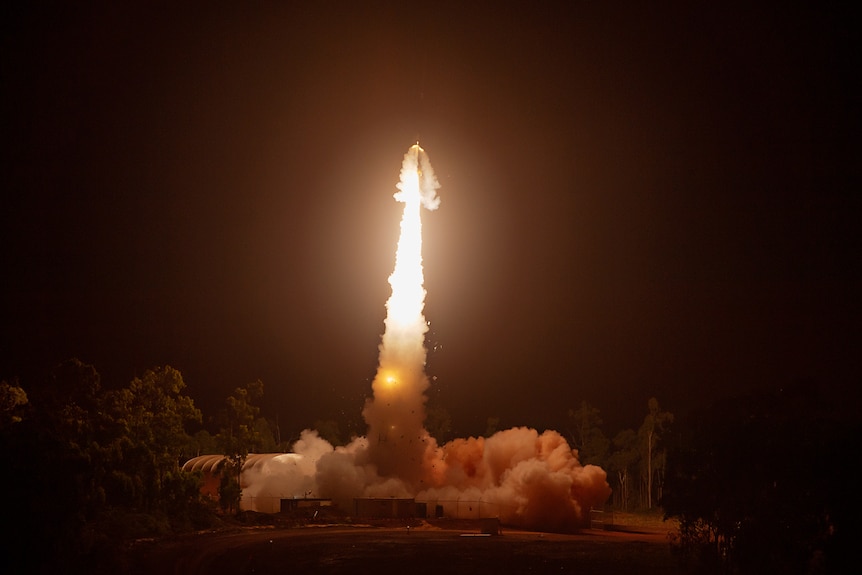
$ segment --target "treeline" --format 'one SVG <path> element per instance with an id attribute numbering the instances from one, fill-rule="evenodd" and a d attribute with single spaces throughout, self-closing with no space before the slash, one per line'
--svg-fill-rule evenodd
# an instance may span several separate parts
<path id="1" fill-rule="evenodd" d="M 655 397 L 649 400 L 643 423 L 636 429 L 624 429 L 609 439 L 602 430 L 600 411 L 585 401 L 569 411 L 567 432 L 581 462 L 604 467 L 613 491 L 611 503 L 614 509 L 634 511 L 658 508 L 666 518 L 678 519 L 680 528 L 671 541 L 673 551 L 699 573 L 847 573 L 855 562 L 852 551 L 859 538 L 860 489 L 856 486 L 856 451 L 862 443 L 862 428 L 857 416 L 843 417 L 839 405 L 845 398 L 824 396 L 813 382 L 800 382 L 776 391 L 726 399 L 679 419 L 661 409 Z"/>
<path id="2" fill-rule="evenodd" d="M 239 471 L 250 452 L 289 451 L 291 440 L 282 441 L 280 429 L 259 415 L 264 389 L 260 381 L 237 387 L 207 424 L 187 391 L 181 373 L 170 367 L 153 368 L 120 389 L 104 389 L 96 368 L 72 359 L 56 367 L 41 382 L 0 381 L 0 490 L 5 495 L 0 553 L 9 572 L 127 573 L 123 544 L 135 538 L 210 527 L 239 507 Z M 673 549 L 700 572 L 842 573 L 858 534 L 859 488 L 855 485 L 856 453 L 861 438 L 859 421 L 835 418 L 834 403 L 819 395 L 815 387 L 801 385 L 775 393 L 734 398 L 680 419 L 662 409 L 657 399 L 649 399 L 641 425 L 606 436 L 599 410 L 585 401 L 568 412 L 565 433 L 581 462 L 605 468 L 613 492 L 610 507 L 630 511 L 656 509 L 679 520 L 680 530 L 672 542 Z M 181 464 L 197 455 L 225 454 L 219 504 L 200 496 L 201 476 L 181 471 Z M 442 406 L 431 406 L 427 423 L 431 435 L 444 438 L 451 421 Z M 320 435 L 335 445 L 344 443 L 341 422 L 329 420 L 314 424 Z M 489 418 L 486 436 L 495 433 L 498 419 Z"/>
<path id="3" fill-rule="evenodd" d="M 689 415 L 674 434 L 668 449 L 663 505 L 666 514 L 679 520 L 681 529 L 672 547 L 682 558 L 698 566 L 700 572 L 731 573 L 776 573 L 799 574 L 848 573 L 857 571 L 855 551 L 859 538 L 860 489 L 857 484 L 858 453 L 862 432 L 856 415 L 839 417 L 841 403 L 855 399 L 822 395 L 815 384 L 804 382 L 777 391 L 727 399 Z"/>
<path id="4" fill-rule="evenodd" d="M 227 455 L 219 503 L 227 510 L 237 509 L 240 496 L 238 472 L 249 452 L 276 449 L 270 427 L 258 414 L 264 386 L 260 381 L 236 388 L 214 420 L 219 429 L 214 435 L 202 428 L 202 413 L 186 393 L 182 373 L 168 366 L 150 369 L 121 389 L 103 389 L 97 369 L 73 359 L 60 364 L 47 375 L 47 381 L 30 382 L 0 381 L 0 454 L 4 463 L 0 479 L 0 490 L 5 496 L 2 552 L 4 564 L 13 567 L 12 572 L 122 572 L 123 543 L 135 538 L 208 527 L 219 519 L 213 502 L 200 496 L 200 475 L 181 472 L 181 463 L 201 453 L 218 453 Z"/>
<path id="5" fill-rule="evenodd" d="M 600 410 L 583 400 L 578 407 L 568 411 L 566 431 L 570 445 L 578 451 L 579 461 L 585 465 L 590 464 L 599 466 L 606 470 L 613 493 L 609 505 L 614 509 L 625 511 L 649 510 L 657 506 L 663 494 L 667 461 L 666 439 L 670 435 L 674 418 L 673 414 L 662 409 L 656 398 L 650 398 L 647 403 L 647 412 L 638 429 L 626 428 L 608 439 L 603 430 Z"/>

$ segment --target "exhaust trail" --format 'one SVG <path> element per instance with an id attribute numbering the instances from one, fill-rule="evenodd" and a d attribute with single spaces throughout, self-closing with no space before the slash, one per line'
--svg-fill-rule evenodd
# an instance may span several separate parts
<path id="1" fill-rule="evenodd" d="M 394 269 L 388 280 L 393 291 L 386 304 L 385 329 L 379 349 L 379 363 L 377 373 L 372 383 L 373 397 L 366 402 L 363 415 L 368 426 L 368 456 L 380 475 L 397 477 L 411 485 L 421 482 L 426 452 L 437 447 L 424 428 L 425 410 L 425 395 L 429 382 L 424 370 L 427 353 L 423 343 L 429 326 L 423 314 L 426 291 L 423 286 L 421 209 L 435 210 L 441 202 L 435 191 L 440 187 L 425 152 L 417 142 L 404 156 L 395 200 L 404 203 Z"/>
<path id="2" fill-rule="evenodd" d="M 425 372 L 426 352 L 424 340 L 428 327 L 424 314 L 425 294 L 422 261 L 422 209 L 433 210 L 439 206 L 438 183 L 426 153 L 417 143 L 405 153 L 394 199 L 404 204 L 393 272 L 388 279 L 393 292 L 386 303 L 385 329 L 379 346 L 378 367 L 372 386 L 373 396 L 367 400 L 362 413 L 368 427 L 367 436 L 354 438 L 348 445 L 334 448 L 313 430 L 303 431 L 291 454 L 272 454 L 242 473 L 244 508 L 254 508 L 262 502 L 290 498 L 314 497 L 329 498 L 342 509 L 353 509 L 354 498 L 412 498 L 451 517 L 498 517 L 503 524 L 540 530 L 573 531 L 589 525 L 590 509 L 603 506 L 611 492 L 604 469 L 591 465 L 581 466 L 576 452 L 557 431 L 517 427 L 488 436 L 457 439 L 440 446 L 424 427 L 426 393 L 430 383 Z M 530 380 L 510 383 L 530 386 Z"/>

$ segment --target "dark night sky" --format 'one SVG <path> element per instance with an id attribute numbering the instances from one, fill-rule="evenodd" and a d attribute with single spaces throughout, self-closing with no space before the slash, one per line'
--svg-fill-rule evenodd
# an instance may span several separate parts
<path id="1" fill-rule="evenodd" d="M 452 6 L 437 2 L 361 3 L 150 3 L 134 8 L 112 3 L 54 2 L 35 8 L 4 8 L 2 19 L 2 328 L 0 378 L 28 378 L 73 355 L 97 367 L 106 385 L 122 385 L 151 366 L 169 364 L 181 370 L 197 403 L 210 415 L 234 387 L 261 378 L 267 388 L 266 414 L 295 429 L 344 413 L 357 419 L 374 374 L 401 208 L 392 198 L 403 155 L 418 136 L 442 182 L 440 210 L 425 214 L 426 317 L 431 321 L 429 372 L 437 378 L 431 393 L 452 413 L 457 433 L 482 433 L 488 416 L 500 416 L 502 426 L 555 427 L 583 398 L 601 409 L 610 431 L 639 425 L 651 395 L 677 414 L 715 398 L 811 379 L 852 406 L 859 405 L 862 268 L 860 264 L 860 99 L 855 27 L 850 12 L 824 3 L 663 3 L 663 7 L 610 8 L 578 3 L 563 11 L 537 3 Z"/>

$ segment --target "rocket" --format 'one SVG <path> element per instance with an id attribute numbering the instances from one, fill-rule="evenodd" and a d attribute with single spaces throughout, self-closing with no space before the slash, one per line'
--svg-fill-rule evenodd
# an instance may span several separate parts
<path id="1" fill-rule="evenodd" d="M 419 177 L 422 173 L 420 162 L 420 153 L 424 151 L 419 144 L 418 139 L 415 145 L 411 146 L 411 150 L 415 152 L 416 166 Z"/>

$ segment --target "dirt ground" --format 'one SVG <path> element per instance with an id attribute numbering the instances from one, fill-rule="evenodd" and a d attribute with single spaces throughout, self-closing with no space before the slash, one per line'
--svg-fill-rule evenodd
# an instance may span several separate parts
<path id="1" fill-rule="evenodd" d="M 168 540 L 139 542 L 129 553 L 129 570 L 134 575 L 204 574 L 219 575 L 305 573 L 348 574 L 374 573 L 378 575 L 411 573 L 415 574 L 554 573 L 603 574 L 681 574 L 695 572 L 684 568 L 670 552 L 666 529 L 651 527 L 617 527 L 613 530 L 588 529 L 576 534 L 553 534 L 502 529 L 501 535 L 483 535 L 479 525 L 468 523 L 415 521 L 408 524 L 358 525 L 308 525 L 301 527 L 262 526 L 184 536 Z"/>

